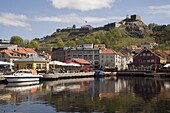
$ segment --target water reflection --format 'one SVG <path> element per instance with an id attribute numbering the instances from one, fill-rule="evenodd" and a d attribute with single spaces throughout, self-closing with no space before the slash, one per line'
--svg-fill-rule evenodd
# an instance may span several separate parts
<path id="1" fill-rule="evenodd" d="M 61 80 L 55 81 L 45 81 L 41 83 L 30 85 L 25 85 L 21 84 L 17 86 L 13 84 L 0 85 L 0 109 L 2 108 L 8 112 L 12 107 L 14 111 L 16 109 L 20 112 L 35 113 L 39 112 L 44 113 L 50 110 L 50 113 L 61 112 L 110 112 L 129 113 L 133 113 L 150 112 L 159 113 L 164 112 L 162 113 L 170 112 L 170 80 L 164 79 L 145 78 L 141 78 L 123 77 L 124 78 L 110 79 L 111 78 L 100 80 L 94 80 L 93 78 Z"/>

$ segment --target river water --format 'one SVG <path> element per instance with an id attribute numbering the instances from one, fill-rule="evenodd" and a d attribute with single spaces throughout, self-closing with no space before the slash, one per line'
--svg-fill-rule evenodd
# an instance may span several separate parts
<path id="1" fill-rule="evenodd" d="M 63 112 L 61 113 L 68 112 L 101 112 L 124 113 L 170 113 L 170 80 L 166 79 L 147 78 L 131 77 L 123 77 L 119 78 L 115 78 L 99 79 L 94 80 L 93 78 L 73 79 L 68 79 L 53 81 L 44 81 L 40 83 L 32 83 L 32 85 L 18 84 L 0 84 L 0 113 L 50 113 Z"/>

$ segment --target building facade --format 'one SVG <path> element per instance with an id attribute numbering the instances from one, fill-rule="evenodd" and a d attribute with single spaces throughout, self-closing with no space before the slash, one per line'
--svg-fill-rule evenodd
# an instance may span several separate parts
<path id="1" fill-rule="evenodd" d="M 133 62 L 128 65 L 128 66 L 130 70 L 142 70 L 140 71 L 155 70 L 156 68 L 160 68 L 161 64 L 161 57 L 153 52 L 152 50 L 146 48 L 144 49 L 139 53 L 133 57 Z"/>
<path id="2" fill-rule="evenodd" d="M 126 58 L 122 53 L 114 51 L 115 50 L 109 49 L 101 49 L 100 52 L 100 68 L 106 68 L 106 67 L 115 69 L 116 70 L 123 70 L 127 68 L 126 59 Z"/>
<path id="3" fill-rule="evenodd" d="M 52 60 L 56 60 L 64 62 L 71 60 L 73 58 L 81 58 L 87 60 L 89 63 L 90 61 L 90 67 L 93 68 L 99 68 L 99 50 L 101 49 L 97 48 L 94 48 L 92 43 L 85 43 L 87 44 L 83 44 L 83 45 L 76 48 L 66 47 L 58 49 L 54 49 L 52 55 Z"/>
<path id="4" fill-rule="evenodd" d="M 29 58 L 25 58 L 14 61 L 14 68 L 15 70 L 22 69 L 31 69 L 39 71 L 48 71 L 49 69 L 49 61 L 45 60 L 42 58 L 35 56 L 30 56 Z"/>

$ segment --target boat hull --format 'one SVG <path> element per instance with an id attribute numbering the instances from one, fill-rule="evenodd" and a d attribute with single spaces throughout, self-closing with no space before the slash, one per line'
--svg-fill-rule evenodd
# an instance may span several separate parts
<path id="1" fill-rule="evenodd" d="M 39 81 L 41 76 L 26 76 L 28 77 L 20 76 L 22 77 L 18 76 L 5 76 L 5 79 L 9 82 L 24 82 L 35 81 Z"/>

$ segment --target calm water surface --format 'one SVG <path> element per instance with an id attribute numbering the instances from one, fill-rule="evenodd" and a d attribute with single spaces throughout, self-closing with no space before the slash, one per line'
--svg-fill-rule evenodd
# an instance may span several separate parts
<path id="1" fill-rule="evenodd" d="M 129 77 L 125 78 L 120 78 L 112 79 L 110 78 L 102 80 L 94 80 L 93 78 L 79 79 L 75 79 L 52 81 L 46 81 L 39 84 L 28 86 L 22 86 L 25 84 L 0 84 L 0 113 L 45 113 L 68 112 L 104 112 L 127 113 L 170 113 L 170 80 L 164 79 L 142 78 L 132 78 Z"/>

